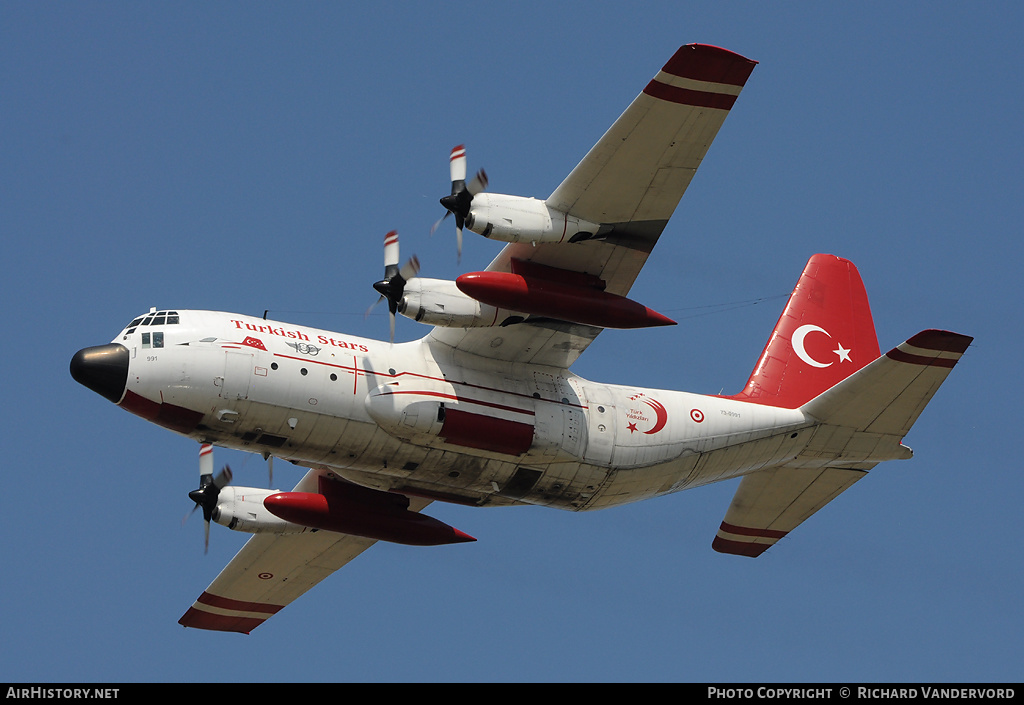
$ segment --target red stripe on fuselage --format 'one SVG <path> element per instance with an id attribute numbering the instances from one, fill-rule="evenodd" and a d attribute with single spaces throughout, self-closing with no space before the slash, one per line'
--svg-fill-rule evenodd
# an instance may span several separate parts
<path id="1" fill-rule="evenodd" d="M 297 361 L 313 365 L 337 369 L 359 375 L 393 379 L 398 379 L 404 377 L 448 384 L 454 387 L 487 391 L 518 398 L 549 402 L 564 405 L 562 401 L 554 398 L 536 397 L 532 395 L 479 384 L 451 380 L 446 378 L 406 371 L 391 373 L 370 369 L 363 369 L 356 364 L 355 359 L 353 365 L 325 362 L 312 359 L 279 353 L 274 353 L 274 357 Z M 587 405 L 582 403 L 569 402 L 569 406 L 582 409 L 588 409 Z M 474 400 L 459 397 L 460 401 L 473 402 Z"/>

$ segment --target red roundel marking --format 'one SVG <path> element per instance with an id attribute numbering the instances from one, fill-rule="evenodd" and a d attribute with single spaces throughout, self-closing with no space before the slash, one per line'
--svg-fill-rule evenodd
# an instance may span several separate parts
<path id="1" fill-rule="evenodd" d="M 271 579 L 274 577 L 272 573 L 263 572 L 258 574 L 258 578 L 262 580 L 266 580 Z"/>
<path id="2" fill-rule="evenodd" d="M 698 409 L 692 409 L 690 413 L 691 419 L 696 423 L 701 423 L 704 419 L 704 415 L 702 411 Z"/>

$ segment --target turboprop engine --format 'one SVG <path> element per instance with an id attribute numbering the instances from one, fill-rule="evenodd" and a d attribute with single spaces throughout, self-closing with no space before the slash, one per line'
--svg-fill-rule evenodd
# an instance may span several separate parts
<path id="1" fill-rule="evenodd" d="M 263 502 L 269 497 L 279 494 L 281 490 L 272 490 L 238 486 L 228 486 L 221 489 L 216 507 L 212 515 L 213 521 L 230 529 L 247 533 L 300 533 L 310 530 L 307 526 L 296 524 L 285 520 L 269 511 Z"/>
<path id="2" fill-rule="evenodd" d="M 458 253 L 461 259 L 463 226 L 487 238 L 508 242 L 544 243 L 549 242 L 574 242 L 587 239 L 601 234 L 601 224 L 593 223 L 551 208 L 543 201 L 531 198 L 485 192 L 489 182 L 485 171 L 481 169 L 470 182 L 466 182 L 466 151 L 463 144 L 452 149 L 450 157 L 451 194 L 439 200 L 449 215 L 455 215 Z M 440 224 L 439 220 L 431 230 L 432 234 Z"/>
<path id="3" fill-rule="evenodd" d="M 285 491 L 228 485 L 232 478 L 231 470 L 227 466 L 215 477 L 212 472 L 212 445 L 203 443 L 200 452 L 200 488 L 189 493 L 189 497 L 203 510 L 207 549 L 209 544 L 209 524 L 211 520 L 233 530 L 249 533 L 301 533 L 318 530 L 333 531 L 367 538 L 411 545 L 437 545 L 473 541 L 477 539 L 434 518 L 409 509 L 411 501 L 405 495 L 377 490 L 322 476 L 316 478 L 316 491 Z"/>
<path id="4" fill-rule="evenodd" d="M 402 297 L 398 304 L 397 311 L 402 315 L 425 324 L 438 326 L 467 328 L 474 327 L 486 327 L 522 321 L 524 316 L 513 314 L 510 310 L 496 307 L 477 300 L 463 293 L 454 281 L 416 277 L 406 283 Z"/>
<path id="5" fill-rule="evenodd" d="M 374 284 L 374 288 L 380 295 L 378 302 L 386 300 L 389 308 L 391 340 L 394 340 L 395 315 L 399 314 L 428 325 L 464 328 L 503 325 L 522 321 L 525 317 L 479 301 L 462 292 L 454 281 L 418 277 L 420 265 L 417 256 L 412 257 L 399 269 L 399 240 L 397 232 L 391 231 L 385 237 L 385 278 Z"/>
<path id="6" fill-rule="evenodd" d="M 474 197 L 465 221 L 466 228 L 487 238 L 508 242 L 528 242 L 533 243 L 556 242 L 572 242 L 593 237 L 598 234 L 601 226 L 551 208 L 544 201 L 531 198 L 498 194 L 479 193 Z"/>

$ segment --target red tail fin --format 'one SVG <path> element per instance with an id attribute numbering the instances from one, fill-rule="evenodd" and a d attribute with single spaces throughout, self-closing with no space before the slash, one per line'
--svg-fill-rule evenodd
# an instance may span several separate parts
<path id="1" fill-rule="evenodd" d="M 855 266 L 847 260 L 830 255 L 818 254 L 809 260 L 744 390 L 731 398 L 738 400 L 796 409 L 877 358 L 880 353 L 864 285 Z"/>

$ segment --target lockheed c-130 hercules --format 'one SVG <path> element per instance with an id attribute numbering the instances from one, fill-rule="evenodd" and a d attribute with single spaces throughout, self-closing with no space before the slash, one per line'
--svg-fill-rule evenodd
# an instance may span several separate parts
<path id="1" fill-rule="evenodd" d="M 954 333 L 927 329 L 881 355 L 864 287 L 854 264 L 834 255 L 811 256 L 743 391 L 728 397 L 591 382 L 568 369 L 604 329 L 669 325 L 673 321 L 626 296 L 757 62 L 716 47 L 688 44 L 679 49 L 547 200 L 490 194 L 483 171 L 467 182 L 465 150 L 454 148 L 450 158 L 451 193 L 440 201 L 453 218 L 461 252 L 463 228 L 508 243 L 484 271 L 465 273 L 453 282 L 419 277 L 416 258 L 400 265 L 397 234 L 385 236 L 385 278 L 374 285 L 389 307 L 393 342 L 397 313 L 434 327 L 422 340 L 395 344 L 232 313 L 157 309 L 135 319 L 108 344 L 82 349 L 70 361 L 73 378 L 121 407 L 200 443 L 200 488 L 189 494 L 209 521 L 254 534 L 179 621 L 187 627 L 248 633 L 378 540 L 427 546 L 475 539 L 421 512 L 432 500 L 479 506 L 534 504 L 574 511 L 601 509 L 732 478 L 742 478 L 711 545 L 720 552 L 756 557 L 883 461 L 912 457 L 902 439 L 973 339 Z M 309 469 L 291 492 L 230 485 L 230 469 L 214 474 L 212 447 L 217 445 L 284 459 Z"/>

